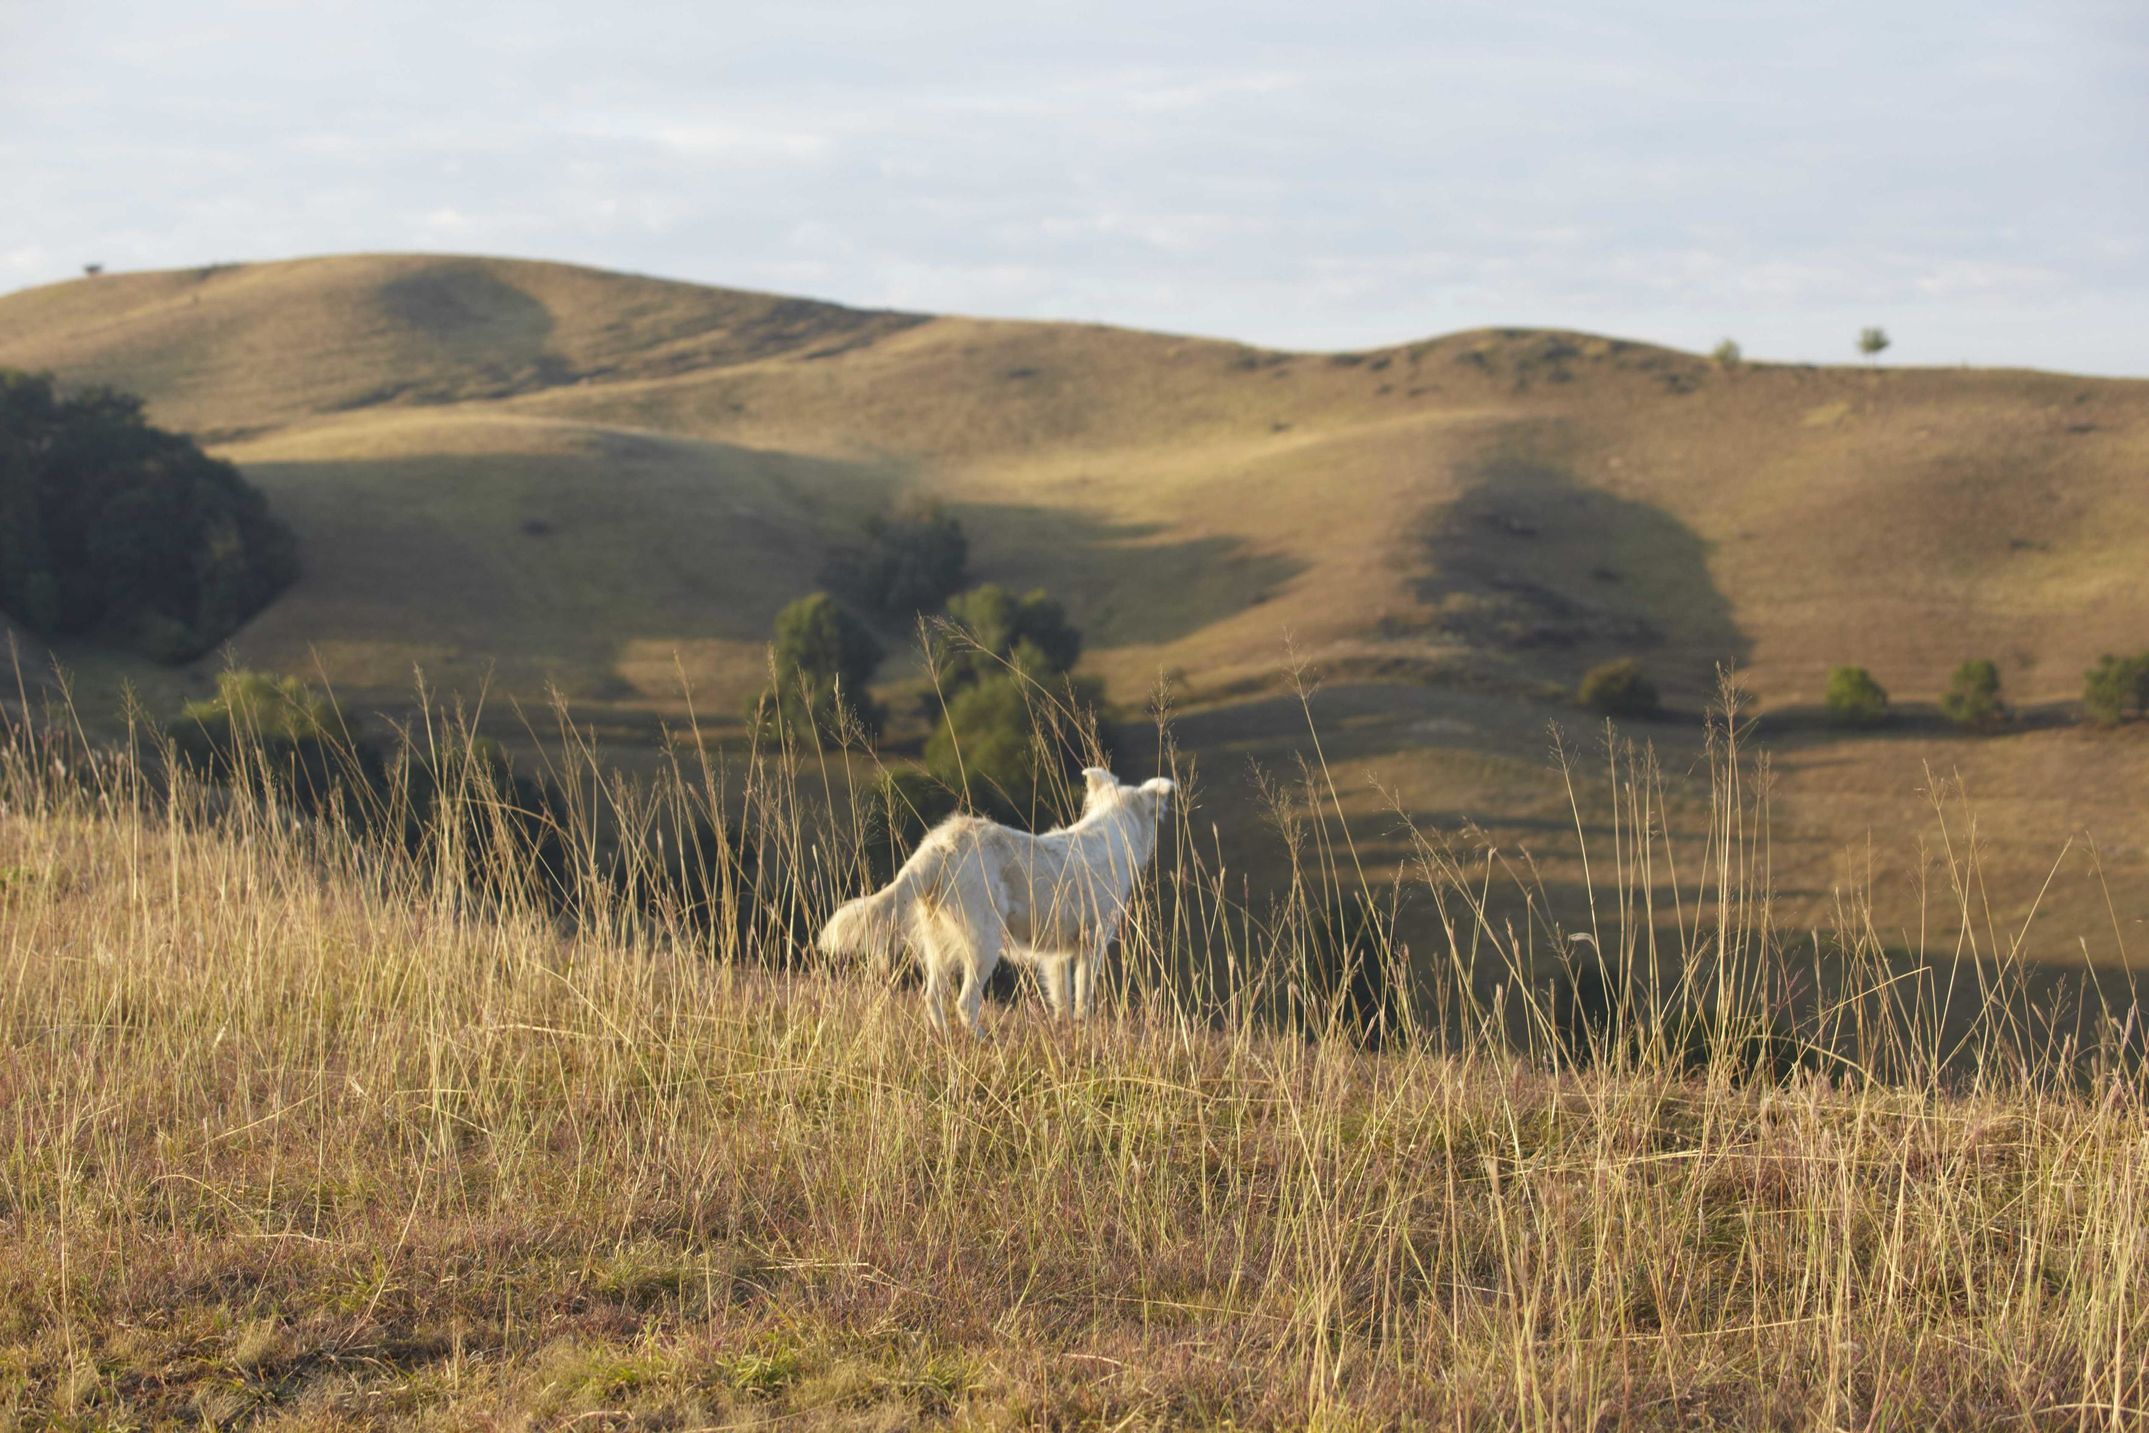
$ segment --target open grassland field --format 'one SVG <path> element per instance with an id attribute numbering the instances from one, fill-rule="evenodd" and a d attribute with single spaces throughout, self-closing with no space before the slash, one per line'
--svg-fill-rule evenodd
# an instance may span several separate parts
<path id="1" fill-rule="evenodd" d="M 1985 814 L 1987 898 L 2003 924 L 2038 914 L 2042 958 L 2149 951 L 2149 745 L 2139 728 L 2095 734 L 2072 722 L 2083 669 L 2101 653 L 2149 646 L 2149 384 L 2023 372 L 1726 365 L 1634 342 L 1555 332 L 1488 330 L 1361 354 L 1309 355 L 1097 327 L 886 314 L 542 264 L 454 258 L 360 256 L 100 278 L 0 297 L 0 362 L 123 386 L 242 466 L 302 536 L 304 576 L 234 641 L 243 664 L 326 676 L 356 708 L 406 709 L 416 667 L 437 687 L 533 700 L 555 683 L 585 719 L 647 734 L 683 715 L 682 676 L 719 736 L 761 681 L 772 614 L 817 584 L 826 552 L 907 494 L 940 498 L 968 529 L 976 578 L 1051 589 L 1088 638 L 1086 662 L 1130 720 L 1165 676 L 1227 841 L 1259 815 L 1249 765 L 1288 769 L 1308 748 L 1287 668 L 1306 662 L 1346 808 L 1482 828 L 1508 852 L 1543 849 L 1555 882 L 1582 876 L 1547 847 L 1566 799 L 1545 763 L 1548 721 L 1590 730 L 1566 696 L 1589 665 L 1636 654 L 1663 686 L 1672 715 L 1645 727 L 1675 785 L 1700 767 L 1701 710 L 1720 662 L 1736 665 L 1775 753 L 1776 873 L 1790 920 L 1818 920 L 1871 849 L 1876 920 L 1899 945 L 1915 941 L 1929 797 L 1959 777 Z M 2023 728 L 1986 740 L 1949 733 L 1932 704 L 1957 662 L 1996 659 Z M 65 650 L 93 715 L 130 681 L 161 711 L 207 686 L 218 658 L 178 674 Z M 1884 734 L 1844 734 L 1815 720 L 1827 668 L 1868 666 L 1906 716 Z M 918 665 L 891 632 L 896 745 L 917 740 Z M 1408 842 L 1369 826 L 1368 859 L 1404 860 Z M 1283 873 L 1250 849 L 1239 864 L 1265 882 Z"/>
<path id="2" fill-rule="evenodd" d="M 1722 832 L 1680 848 L 1645 793 L 1576 905 L 1607 950 L 1631 954 L 1651 937 L 1636 861 L 1679 862 L 1682 909 L 1665 991 L 1634 984 L 1611 1022 L 1579 1024 L 1521 974 L 1557 927 L 1517 930 L 1478 915 L 1490 871 L 1427 835 L 1419 893 L 1449 915 L 1448 980 L 1390 985 L 1388 1038 L 1362 1049 L 1347 999 L 1320 1010 L 1307 982 L 1348 955 L 1327 917 L 1356 881 L 1347 853 L 1307 840 L 1281 909 L 1235 907 L 1199 851 L 1201 814 L 1170 829 L 1091 1022 L 1050 1023 L 1032 991 L 988 1009 L 984 1039 L 931 1033 L 908 986 L 798 958 L 799 917 L 860 888 L 867 835 L 821 799 L 814 762 L 687 779 L 647 799 L 718 825 L 711 869 L 673 881 L 662 843 L 633 844 L 571 813 L 535 846 L 452 734 L 421 759 L 463 774 L 417 821 L 404 787 L 378 813 L 304 819 L 247 779 L 217 790 L 18 725 L 0 739 L 0 1422 L 27 1427 L 1069 1428 L 2134 1428 L 2149 1418 L 2149 1136 L 2137 1025 L 2099 1023 L 2059 1050 L 2020 1017 L 2020 971 L 1952 967 L 1974 1013 L 1951 1033 L 1878 953 L 1858 901 L 1822 937 L 1837 1005 L 1790 1032 L 1773 1013 L 1806 957 L 1775 917 L 1753 766 L 1724 751 L 1709 798 Z M 1143 974 L 1201 954 L 1226 972 L 1209 991 Z M 1973 854 L 1950 872 L 1958 908 L 1977 901 Z M 1290 801 L 1304 826 L 1322 801 L 1319 776 Z M 1396 970 L 1400 953 L 1376 935 L 1361 956 Z M 733 826 L 725 778 L 751 791 Z"/>

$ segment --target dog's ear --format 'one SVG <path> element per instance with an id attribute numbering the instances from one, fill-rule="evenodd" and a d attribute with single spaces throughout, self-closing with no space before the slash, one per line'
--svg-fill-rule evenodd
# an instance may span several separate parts
<path id="1" fill-rule="evenodd" d="M 1112 772 L 1106 768 L 1093 766 L 1084 769 L 1083 774 L 1086 784 L 1086 794 L 1093 796 L 1100 791 L 1118 786 L 1119 782 Z"/>
<path id="2" fill-rule="evenodd" d="M 1175 782 L 1167 778 L 1158 777 L 1143 783 L 1142 790 L 1162 798 L 1166 798 L 1174 794 L 1177 788 Z"/>

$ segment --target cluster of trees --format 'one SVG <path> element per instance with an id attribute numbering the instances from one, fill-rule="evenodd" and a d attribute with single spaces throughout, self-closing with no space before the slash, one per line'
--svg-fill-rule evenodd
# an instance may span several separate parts
<path id="1" fill-rule="evenodd" d="M 41 636 L 94 635 L 158 661 L 181 662 L 208 651 L 264 605 L 297 574 L 295 538 L 233 466 L 205 455 L 191 439 L 148 424 L 139 398 L 99 388 L 63 397 L 49 377 L 0 370 L 0 611 Z"/>
<path id="2" fill-rule="evenodd" d="M 1094 733 L 1085 729 L 1102 693 L 1095 683 L 1072 677 L 1083 643 L 1061 604 L 1039 589 L 1022 596 L 992 583 L 962 590 L 969 544 L 956 518 L 929 506 L 868 523 L 864 547 L 840 551 L 823 574 L 833 589 L 802 597 L 779 611 L 774 630 L 772 686 L 756 700 L 753 719 L 762 733 L 839 744 L 877 740 L 889 715 L 868 686 L 886 650 L 867 620 L 938 615 L 927 651 L 932 687 L 927 714 L 933 723 L 921 766 L 891 772 L 884 796 L 904 827 L 937 820 L 961 800 L 1009 819 L 1031 818 L 1045 792 L 1077 772 Z"/>
<path id="3" fill-rule="evenodd" d="M 1102 699 L 1096 683 L 1071 677 L 1082 643 L 1060 603 L 1038 590 L 1021 597 L 988 583 L 953 597 L 929 647 L 933 728 L 924 748 L 924 767 L 896 778 L 898 802 L 928 822 L 953 808 L 956 792 L 967 793 L 972 804 L 1012 819 L 1031 815 L 1043 790 L 1081 767 L 1082 716 Z M 778 614 L 775 627 L 775 683 L 757 702 L 755 717 L 764 732 L 837 744 L 877 739 L 887 712 L 867 687 L 884 649 L 864 623 L 826 592 L 794 600 Z"/>
<path id="4" fill-rule="evenodd" d="M 1584 677 L 1576 696 L 1581 705 L 1600 714 L 1617 717 L 1648 717 L 1660 711 L 1659 691 L 1636 659 L 1627 658 L 1593 667 Z M 1943 713 L 1956 724 L 1971 729 L 1988 729 L 2004 720 L 2008 712 L 1999 695 L 2000 683 L 1997 668 L 1990 660 L 1976 659 L 1962 663 L 1940 701 Z M 1843 665 L 1830 669 L 1822 701 L 1834 722 L 1847 727 L 1874 727 L 1886 721 L 1890 696 L 1863 666 Z M 2143 693 L 2149 696 L 2149 658 L 2143 659 Z"/>
<path id="5" fill-rule="evenodd" d="M 1064 785 L 1083 764 L 1086 715 L 1103 701 L 1099 684 L 1071 676 L 1082 641 L 1059 603 L 1040 590 L 1018 597 L 990 583 L 949 601 L 950 626 L 939 633 L 932 651 L 939 716 L 925 749 L 925 771 L 942 790 L 967 792 L 973 804 L 1011 819 L 1029 819 L 1049 790 Z M 921 818 L 931 814 L 917 802 L 924 789 L 914 782 L 906 796 Z"/>
<path id="6" fill-rule="evenodd" d="M 2083 709 L 2089 720 L 2109 727 L 2131 718 L 2149 717 L 2149 651 L 2129 656 L 2105 655 L 2084 674 Z M 1988 731 L 2003 725 L 2010 716 L 1996 662 L 1978 657 L 1959 664 L 1939 700 L 1941 712 L 1952 723 L 1967 730 Z M 1647 717 L 1660 710 L 1656 688 L 1636 659 L 1628 658 L 1594 667 L 1583 679 L 1576 698 L 1584 707 L 1608 716 Z M 1864 667 L 1841 664 L 1830 669 L 1823 697 L 1824 708 L 1839 726 L 1869 728 L 1886 722 L 1891 697 Z"/>
<path id="7" fill-rule="evenodd" d="M 2085 674 L 2082 703 L 2086 716 L 2101 725 L 2114 725 L 2131 715 L 2149 714 L 2149 653 L 2124 658 L 2106 655 Z M 2000 674 L 1995 662 L 1983 658 L 1966 660 L 1957 667 L 1940 699 L 1941 712 L 1953 723 L 1968 730 L 1991 730 L 2007 722 L 2011 712 L 2002 696 Z M 1825 701 L 1830 712 L 1850 725 L 1874 725 L 1885 718 L 1888 696 L 1862 667 L 1838 667 L 1831 671 Z"/>

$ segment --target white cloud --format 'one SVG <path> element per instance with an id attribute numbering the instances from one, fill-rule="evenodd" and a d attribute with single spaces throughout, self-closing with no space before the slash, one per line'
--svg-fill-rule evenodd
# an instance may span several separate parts
<path id="1" fill-rule="evenodd" d="M 1393 0 L 1007 6 L 1003 0 L 632 6 L 601 28 L 567 0 L 281 5 L 218 0 L 161 9 L 82 0 L 40 8 L 0 45 L 0 133 L 40 137 L 0 148 L 0 282 L 67 277 L 79 254 L 124 266 L 375 248 L 492 249 L 893 306 L 1094 319 L 1291 345 L 1357 347 L 1476 324 L 1545 322 L 1704 345 L 1731 331 L 1757 356 L 1838 358 L 1852 318 L 1887 322 L 1905 359 L 1930 356 L 2149 371 L 2149 45 L 2149 11 L 2037 0 L 1792 0 L 1702 11 L 1698 0 L 1638 0 L 1632 5 Z"/>

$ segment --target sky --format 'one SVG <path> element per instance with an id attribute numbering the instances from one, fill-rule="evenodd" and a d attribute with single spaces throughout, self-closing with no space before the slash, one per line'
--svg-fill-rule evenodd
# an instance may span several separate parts
<path id="1" fill-rule="evenodd" d="M 1892 364 L 2004 364 L 2149 377 L 2149 4 L 2142 0 L 1501 0 L 1239 0 L 1226 6 L 1162 0 L 560 4 L 550 0 L 186 0 L 0 0 L 0 291 L 67 278 L 93 260 L 116 270 L 386 249 L 550 258 L 682 279 L 918 311 L 1098 321 L 1296 348 L 1356 349 L 1486 325 L 1561 326 L 1705 350 L 1730 337 L 1753 359 L 1846 362 L 1863 326 L 1886 328 Z"/>

